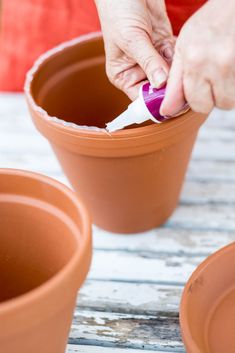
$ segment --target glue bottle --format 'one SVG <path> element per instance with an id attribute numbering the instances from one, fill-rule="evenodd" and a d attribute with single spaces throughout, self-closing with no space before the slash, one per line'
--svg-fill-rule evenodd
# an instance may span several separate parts
<path id="1" fill-rule="evenodd" d="M 148 82 L 140 87 L 139 97 L 128 106 L 127 110 L 120 114 L 117 118 L 110 122 L 106 124 L 106 128 L 109 132 L 113 132 L 121 129 L 127 126 L 134 124 L 140 124 L 150 119 L 156 123 L 161 123 L 171 118 L 160 115 L 160 107 L 165 95 L 165 87 L 159 89 L 153 88 L 149 82 Z M 185 104 L 184 110 L 180 112 L 180 115 L 184 113 L 189 110 L 188 104 Z"/>

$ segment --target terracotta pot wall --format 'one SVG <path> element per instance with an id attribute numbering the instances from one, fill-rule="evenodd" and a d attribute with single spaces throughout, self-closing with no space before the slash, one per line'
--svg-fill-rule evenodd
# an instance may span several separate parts
<path id="1" fill-rule="evenodd" d="M 189 135 L 181 144 L 172 145 L 162 150 L 138 156 L 122 158 L 115 158 L 115 163 L 112 158 L 93 157 L 89 157 L 69 152 L 59 146 L 53 145 L 53 148 L 64 171 L 75 190 L 85 201 L 88 208 L 93 216 L 93 222 L 99 226 L 107 228 L 111 230 L 124 233 L 130 229 L 131 232 L 138 232 L 158 226 L 159 218 L 161 223 L 165 222 L 174 210 L 177 204 L 189 158 L 196 136 Z M 77 166 L 71 170 L 71 165 Z M 180 159 L 174 157 L 180 155 Z M 132 213 L 130 210 L 136 210 Z"/>

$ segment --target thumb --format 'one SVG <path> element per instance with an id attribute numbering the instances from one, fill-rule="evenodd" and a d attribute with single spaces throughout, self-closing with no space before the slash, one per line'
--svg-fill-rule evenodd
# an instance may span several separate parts
<path id="1" fill-rule="evenodd" d="M 179 54 L 176 51 L 171 68 L 167 85 L 165 97 L 161 105 L 160 114 L 164 116 L 173 116 L 179 114 L 182 109 L 185 105 L 185 101 L 183 85 L 183 73 L 182 62 Z"/>

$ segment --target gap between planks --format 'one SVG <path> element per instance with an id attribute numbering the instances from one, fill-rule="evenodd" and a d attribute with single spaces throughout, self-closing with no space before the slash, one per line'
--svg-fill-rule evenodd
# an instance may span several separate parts
<path id="1" fill-rule="evenodd" d="M 66 353 L 143 353 L 143 351 L 144 350 L 130 349 L 122 349 L 111 347 L 101 347 L 93 346 L 85 345 L 87 346 L 77 345 L 68 345 L 67 348 Z M 159 353 L 161 353 L 174 352 L 176 353 L 180 351 L 179 350 L 169 351 L 158 351 L 160 350 L 154 352 Z M 147 353 L 152 353 L 152 351 L 149 351 L 145 350 L 144 352 Z M 181 353 L 183 351 L 181 350 L 180 350 Z"/>

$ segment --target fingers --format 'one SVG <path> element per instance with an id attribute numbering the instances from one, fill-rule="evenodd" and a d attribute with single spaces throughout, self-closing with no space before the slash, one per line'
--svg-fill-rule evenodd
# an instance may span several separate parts
<path id="1" fill-rule="evenodd" d="M 214 78 L 217 77 L 217 81 L 211 82 L 206 78 L 206 74 L 201 74 L 191 71 L 179 74 L 180 70 L 179 67 L 174 62 L 167 87 L 166 95 L 161 107 L 161 114 L 167 116 L 175 116 L 182 110 L 186 100 L 193 111 L 200 113 L 209 114 L 215 106 L 221 109 L 229 110 L 235 108 L 235 97 L 234 93 L 235 89 L 235 78 L 229 77 L 226 81 L 226 79 L 217 75 L 213 75 Z"/>
<path id="2" fill-rule="evenodd" d="M 166 82 L 168 77 L 169 67 L 167 63 L 154 47 L 152 42 L 148 34 L 143 31 L 139 31 L 133 39 L 133 41 L 129 42 L 126 48 L 129 56 L 139 64 L 142 69 L 145 73 L 150 82 L 155 86 L 153 87 L 159 88 L 163 86 Z"/>
<path id="3" fill-rule="evenodd" d="M 185 105 L 185 100 L 183 82 L 183 69 L 181 60 L 180 56 L 176 51 L 173 61 L 169 75 L 169 79 L 168 79 L 165 97 L 162 103 L 160 110 L 160 114 L 164 116 L 172 116 L 177 115 L 182 109 Z"/>
<path id="4" fill-rule="evenodd" d="M 185 98 L 192 110 L 199 113 L 209 114 L 212 110 L 215 107 L 226 110 L 230 110 L 235 108 L 235 97 L 234 93 L 235 89 L 235 79 L 232 83 L 232 78 L 226 79 L 215 74 L 213 76 L 215 82 L 211 82 L 206 78 L 206 74 L 202 75 L 197 75 L 191 72 L 184 76 L 183 83 Z"/>
<path id="5" fill-rule="evenodd" d="M 217 2 L 209 2 L 190 18 L 184 26 L 179 35 L 176 46 L 176 52 L 169 75 L 169 79 L 167 84 L 166 95 L 161 107 L 160 111 L 162 115 L 173 116 L 179 113 L 186 99 L 192 109 L 196 112 L 208 114 L 215 107 L 226 109 L 230 109 L 235 108 L 235 73 L 234 64 L 235 60 L 234 41 L 235 30 L 230 30 L 231 26 L 229 21 L 231 14 L 231 9 L 224 8 L 219 1 Z M 215 13 L 221 14 L 220 22 L 217 21 Z"/>
<path id="6" fill-rule="evenodd" d="M 191 70 L 185 73 L 183 71 L 183 65 L 180 56 L 176 56 L 173 62 L 167 86 L 165 98 L 161 106 L 160 113 L 164 116 L 175 116 L 184 110 L 185 104 L 187 102 L 193 111 L 206 114 L 210 113 L 214 106 L 214 99 L 212 90 L 211 85 L 203 76 L 192 71 Z"/>
<path id="7" fill-rule="evenodd" d="M 109 72 L 111 76 L 111 82 L 113 77 L 114 79 L 113 83 L 120 89 L 126 93 L 131 100 L 134 100 L 138 98 L 140 85 L 141 86 L 146 80 L 146 75 L 144 71 L 142 70 L 140 66 L 136 65 L 134 65 L 134 66 L 120 72 L 114 73 L 114 65 L 110 68 Z"/>
<path id="8" fill-rule="evenodd" d="M 219 80 L 216 85 L 215 83 L 213 87 L 213 92 L 214 96 L 215 106 L 221 109 L 228 110 L 234 109 L 235 107 L 235 76 L 232 75 L 226 79 L 222 80 L 220 80 L 222 84 L 218 85 Z"/>
<path id="9" fill-rule="evenodd" d="M 148 9 L 152 24 L 152 41 L 155 48 L 162 57 L 170 64 L 173 58 L 174 53 L 175 39 L 173 35 L 172 27 L 166 11 L 165 1 L 161 0 L 147 0 Z"/>
<path id="10" fill-rule="evenodd" d="M 164 0 L 146 0 L 142 1 L 130 0 L 118 0 L 110 2 L 103 0 L 96 0 L 104 37 L 106 56 L 106 71 L 111 82 L 116 86 L 121 89 L 132 99 L 137 97 L 139 85 L 148 79 L 154 87 L 159 88 L 165 85 L 167 81 L 169 70 L 169 66 L 173 53 L 174 41 L 170 24 L 165 10 Z"/>
<path id="11" fill-rule="evenodd" d="M 173 36 L 171 25 L 167 14 L 164 0 L 146 0 L 145 24 L 148 22 L 148 26 L 140 26 L 138 31 L 132 33 L 132 39 L 130 38 L 125 49 L 129 56 L 135 60 L 140 66 L 153 86 L 159 88 L 166 84 L 169 71 L 169 63 L 172 59 L 174 51 L 174 46 L 175 40 Z"/>
<path id="12" fill-rule="evenodd" d="M 135 100 L 138 96 L 139 92 L 139 87 L 146 79 L 146 75 L 142 68 L 137 64 L 130 58 L 123 54 L 123 53 L 119 48 L 114 45 L 109 44 L 106 48 L 106 72 L 109 79 L 112 84 L 113 84 L 119 89 L 126 93 L 131 100 Z"/>
<path id="13" fill-rule="evenodd" d="M 186 101 L 193 111 L 200 113 L 209 114 L 214 107 L 227 110 L 235 108 L 235 76 L 232 71 L 226 77 L 217 65 L 213 68 L 202 61 L 199 68 L 197 60 L 195 63 L 193 61 L 187 62 L 187 59 L 183 64 L 180 54 L 176 54 L 170 71 L 165 98 L 161 106 L 160 113 L 164 116 L 174 116 L 180 113 L 183 109 Z"/>
<path id="14" fill-rule="evenodd" d="M 183 82 L 185 98 L 192 110 L 199 113 L 209 114 L 212 110 L 214 106 L 214 101 L 212 89 L 210 82 L 204 78 L 194 74 L 195 73 L 190 73 L 184 75 Z"/>
<path id="15" fill-rule="evenodd" d="M 106 46 L 106 72 L 111 82 L 117 87 L 122 90 L 133 100 L 137 98 L 139 93 L 139 87 L 148 79 L 154 87 L 159 88 L 166 84 L 169 70 L 169 67 L 167 63 L 156 50 L 153 46 L 149 36 L 143 31 L 138 31 L 138 35 L 134 36 L 135 40 L 129 39 L 128 44 L 125 49 L 126 54 L 124 54 L 115 46 Z"/>

